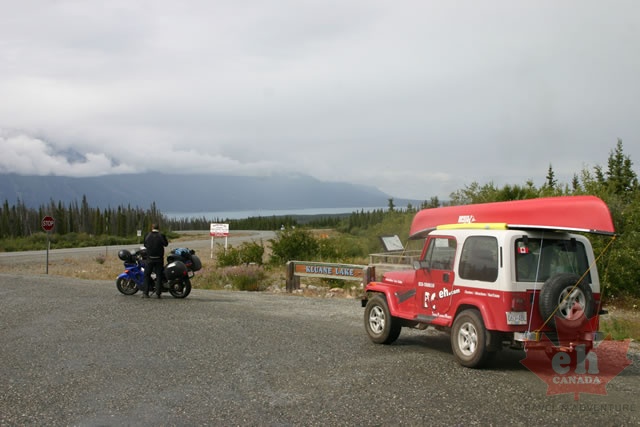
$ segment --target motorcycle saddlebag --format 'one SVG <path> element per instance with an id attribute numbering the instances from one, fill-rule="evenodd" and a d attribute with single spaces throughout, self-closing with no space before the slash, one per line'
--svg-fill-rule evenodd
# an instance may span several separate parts
<path id="1" fill-rule="evenodd" d="M 173 254 L 169 254 L 167 257 L 167 262 L 170 263 L 177 261 L 184 262 L 182 263 L 187 263 L 188 260 L 181 256 Z"/>
<path id="2" fill-rule="evenodd" d="M 200 259 L 197 255 L 193 254 L 191 257 L 192 265 L 191 263 L 190 269 L 195 272 L 195 271 L 199 271 L 202 267 L 202 264 Z"/>
<path id="3" fill-rule="evenodd" d="M 187 268 L 183 262 L 179 261 L 175 261 L 170 263 L 165 266 L 164 271 L 165 276 L 168 280 L 172 280 L 177 279 L 183 277 L 187 275 Z"/>

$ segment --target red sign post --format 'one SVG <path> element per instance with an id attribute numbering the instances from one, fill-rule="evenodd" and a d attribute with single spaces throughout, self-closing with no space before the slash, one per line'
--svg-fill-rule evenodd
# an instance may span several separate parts
<path id="1" fill-rule="evenodd" d="M 49 238 L 49 232 L 53 229 L 55 225 L 55 221 L 53 217 L 49 216 L 45 216 L 42 220 L 41 223 L 42 229 L 47 232 L 47 239 L 46 262 L 46 274 L 48 274 L 49 254 L 50 243 Z"/>

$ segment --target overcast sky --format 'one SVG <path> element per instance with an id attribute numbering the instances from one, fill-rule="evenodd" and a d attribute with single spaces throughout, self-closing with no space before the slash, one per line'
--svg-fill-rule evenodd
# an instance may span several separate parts
<path id="1" fill-rule="evenodd" d="M 180 1 L 0 0 L 0 173 L 83 176 L 150 171 L 248 175 L 307 174 L 324 181 L 341 181 L 372 185 L 394 197 L 426 200 L 433 196 L 443 198 L 471 183 L 523 184 L 529 179 L 542 186 L 550 163 L 561 182 L 569 183 L 573 174 L 606 162 L 619 137 L 637 172 L 640 164 L 640 1 L 537 0 L 525 1 L 227 0 Z"/>

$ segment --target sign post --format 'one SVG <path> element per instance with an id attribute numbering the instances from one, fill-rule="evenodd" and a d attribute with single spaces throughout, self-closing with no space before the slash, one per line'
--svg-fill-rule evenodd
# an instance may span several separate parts
<path id="1" fill-rule="evenodd" d="M 225 251 L 226 253 L 229 231 L 229 224 L 217 223 L 211 223 L 210 225 L 211 245 L 211 249 L 210 258 L 213 258 L 213 243 L 214 237 L 220 237 L 225 236 Z"/>
<path id="2" fill-rule="evenodd" d="M 48 274 L 49 255 L 50 243 L 50 233 L 52 229 L 53 229 L 55 225 L 55 221 L 53 217 L 49 216 L 44 216 L 41 222 L 42 229 L 47 233 L 47 237 L 46 260 L 46 274 Z"/>

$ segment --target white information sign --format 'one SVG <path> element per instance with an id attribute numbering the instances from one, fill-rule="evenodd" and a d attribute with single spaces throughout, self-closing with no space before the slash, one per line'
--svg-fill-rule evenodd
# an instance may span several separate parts
<path id="1" fill-rule="evenodd" d="M 211 223 L 210 230 L 210 235 L 216 237 L 227 237 L 229 234 L 229 224 L 217 223 Z"/>
<path id="2" fill-rule="evenodd" d="M 226 253 L 228 240 L 229 230 L 229 224 L 219 223 L 210 223 L 211 247 L 211 258 L 213 258 L 213 243 L 214 237 L 225 237 L 225 243 L 224 247 Z"/>
<path id="3" fill-rule="evenodd" d="M 404 249 L 403 245 L 398 235 L 394 235 L 392 236 L 382 236 L 380 237 L 384 246 L 386 252 L 387 251 L 399 251 Z"/>

